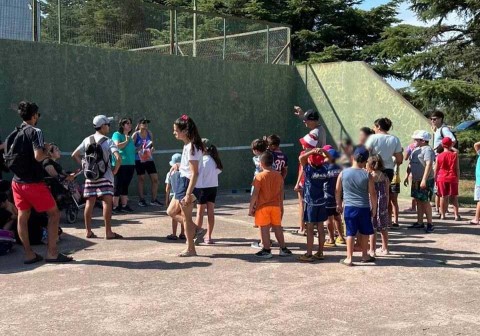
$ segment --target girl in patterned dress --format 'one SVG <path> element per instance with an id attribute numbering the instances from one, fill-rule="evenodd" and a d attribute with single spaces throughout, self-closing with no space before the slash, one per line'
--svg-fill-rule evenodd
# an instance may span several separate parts
<path id="1" fill-rule="evenodd" d="M 391 219 L 388 212 L 389 196 L 389 188 L 390 182 L 387 176 L 382 171 L 384 167 L 381 157 L 378 155 L 371 155 L 367 162 L 367 169 L 373 178 L 375 183 L 375 189 L 377 193 L 378 205 L 377 215 L 372 220 L 375 231 L 380 232 L 382 241 L 382 247 L 376 251 L 376 233 L 370 236 L 370 249 L 369 254 L 374 257 L 377 253 L 383 255 L 389 255 L 388 242 L 388 229 Z"/>

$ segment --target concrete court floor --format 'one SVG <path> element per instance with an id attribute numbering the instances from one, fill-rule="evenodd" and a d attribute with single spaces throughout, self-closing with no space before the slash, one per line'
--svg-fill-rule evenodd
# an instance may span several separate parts
<path id="1" fill-rule="evenodd" d="M 248 194 L 225 194 L 219 196 L 214 246 L 198 246 L 199 257 L 182 259 L 175 255 L 185 247 L 179 242 L 171 242 L 164 238 L 170 231 L 170 221 L 162 210 L 151 212 L 152 208 L 129 215 L 115 216 L 114 221 L 115 230 L 125 236 L 125 240 L 109 241 L 101 239 L 85 240 L 81 218 L 76 225 L 63 226 L 66 234 L 61 240 L 60 249 L 72 253 L 77 261 L 64 265 L 49 265 L 42 263 L 26 267 L 21 263 L 23 255 L 19 246 L 8 256 L 0 257 L 0 335 L 271 335 L 479 335 L 480 321 L 480 228 L 463 223 L 449 221 L 438 224 L 435 234 L 428 235 L 405 227 L 414 220 L 412 214 L 402 214 L 400 230 L 391 231 L 391 256 L 377 259 L 377 263 L 349 268 L 338 264 L 345 252 L 345 246 L 327 249 L 325 261 L 302 265 L 293 258 L 255 259 L 250 243 L 259 235 L 247 213 Z M 286 202 L 285 227 L 293 227 L 298 222 L 295 196 L 290 193 Z M 286 232 L 285 238 L 296 255 L 304 252 L 305 239 Z M 100 238 L 104 235 L 100 214 L 97 208 L 94 226 Z M 464 209 L 462 214 L 469 219 L 473 210 Z M 43 254 L 46 247 L 40 246 L 34 249 Z"/>

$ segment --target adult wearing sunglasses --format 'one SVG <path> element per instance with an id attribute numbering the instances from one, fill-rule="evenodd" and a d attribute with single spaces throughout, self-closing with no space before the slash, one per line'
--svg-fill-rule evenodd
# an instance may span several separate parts
<path id="1" fill-rule="evenodd" d="M 113 205 L 113 213 L 116 214 L 123 212 L 130 213 L 134 211 L 128 204 L 128 190 L 135 171 L 135 145 L 131 136 L 132 132 L 132 119 L 127 117 L 120 119 L 119 124 L 118 131 L 115 132 L 112 137 L 113 142 L 117 145 L 122 160 L 122 164 L 119 169 L 117 174 L 115 175 Z"/>
<path id="2" fill-rule="evenodd" d="M 158 186 L 159 185 L 157 170 L 153 158 L 153 153 L 154 149 L 153 144 L 153 133 L 148 128 L 148 124 L 151 122 L 145 116 L 138 121 L 136 131 L 132 137 L 136 148 L 135 161 L 135 169 L 137 173 L 138 192 L 140 199 L 138 203 L 139 207 L 146 207 L 147 205 L 144 194 L 145 174 L 149 175 L 151 182 L 151 193 L 152 195 L 150 205 L 157 206 L 164 205 L 157 200 Z"/>
<path id="3" fill-rule="evenodd" d="M 454 147 L 456 143 L 456 138 L 449 126 L 445 124 L 444 119 L 444 113 L 440 111 L 434 111 L 430 118 L 433 130 L 434 130 L 434 138 L 433 149 L 438 153 L 443 151 L 442 142 L 443 138 L 449 137 L 448 138 L 452 139 Z"/>

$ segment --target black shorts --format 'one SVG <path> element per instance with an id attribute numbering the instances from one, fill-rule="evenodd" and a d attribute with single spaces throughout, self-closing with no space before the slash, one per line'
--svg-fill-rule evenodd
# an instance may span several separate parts
<path id="1" fill-rule="evenodd" d="M 140 160 L 136 160 L 135 163 L 135 168 L 137 175 L 141 176 L 146 174 L 147 173 L 150 175 L 154 174 L 158 174 L 157 173 L 156 167 L 154 161 L 150 161 L 142 162 Z"/>
<path id="2" fill-rule="evenodd" d="M 394 170 L 392 169 L 385 169 L 384 168 L 383 173 L 388 177 L 390 184 L 393 179 L 394 175 Z"/>
<path id="3" fill-rule="evenodd" d="M 211 187 L 209 188 L 201 188 L 197 190 L 199 191 L 198 204 L 200 204 L 215 203 L 217 194 L 217 187 Z"/>
<path id="4" fill-rule="evenodd" d="M 133 177 L 135 169 L 135 165 L 121 165 L 115 177 L 114 182 L 114 196 L 127 196 L 128 192 L 129 186 Z"/>
<path id="5" fill-rule="evenodd" d="M 328 217 L 332 216 L 336 216 L 339 215 L 339 214 L 336 209 L 337 208 L 326 208 L 327 215 Z"/>

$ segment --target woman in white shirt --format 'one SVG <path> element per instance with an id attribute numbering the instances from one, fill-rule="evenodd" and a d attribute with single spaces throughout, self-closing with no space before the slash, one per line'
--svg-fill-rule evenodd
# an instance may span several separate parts
<path id="1" fill-rule="evenodd" d="M 199 182 L 196 187 L 199 189 L 199 195 L 197 207 L 197 213 L 196 224 L 199 230 L 199 233 L 203 233 L 204 230 L 202 229 L 204 212 L 207 210 L 208 225 L 207 234 L 205 241 L 206 244 L 213 244 L 213 241 L 211 237 L 213 231 L 215 219 L 214 209 L 218 186 L 218 175 L 222 172 L 223 166 L 218 153 L 216 146 L 210 143 L 209 139 L 202 139 L 205 147 L 205 154 L 203 157 Z M 197 235 L 196 244 L 201 242 Z"/>
<path id="2" fill-rule="evenodd" d="M 173 125 L 174 129 L 173 133 L 177 139 L 184 142 L 182 156 L 180 165 L 175 165 L 172 169 L 178 169 L 180 173 L 180 178 L 173 191 L 175 196 L 172 200 L 167 210 L 167 214 L 176 220 L 184 224 L 186 237 L 187 249 L 178 255 L 181 257 L 197 256 L 194 241 L 196 226 L 192 219 L 192 214 L 194 203 L 197 199 L 197 195 L 198 190 L 195 189 L 198 179 L 204 150 L 204 145 L 194 122 L 188 115 L 183 115 L 175 121 Z"/>

